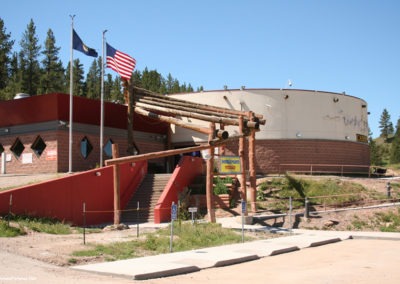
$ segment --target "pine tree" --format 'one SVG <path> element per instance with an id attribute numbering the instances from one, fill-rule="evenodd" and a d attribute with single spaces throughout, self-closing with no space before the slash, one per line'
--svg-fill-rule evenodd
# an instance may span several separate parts
<path id="1" fill-rule="evenodd" d="M 7 85 L 10 75 L 10 66 L 11 62 L 10 53 L 12 49 L 14 42 L 13 40 L 10 40 L 11 35 L 10 33 L 6 33 L 6 30 L 4 26 L 4 22 L 0 17 L 0 90 L 4 89 Z"/>
<path id="2" fill-rule="evenodd" d="M 101 94 L 101 57 L 100 57 L 96 60 L 95 58 L 93 61 L 86 78 L 86 97 L 94 99 L 99 99 Z"/>
<path id="3" fill-rule="evenodd" d="M 38 92 L 39 82 L 41 76 L 41 72 L 38 58 L 40 53 L 41 46 L 38 44 L 39 40 L 36 34 L 36 27 L 32 19 L 29 23 L 21 41 L 20 40 L 21 50 L 19 54 L 20 60 L 20 68 L 22 72 L 22 91 L 35 96 Z"/>
<path id="4" fill-rule="evenodd" d="M 142 75 L 140 71 L 139 70 L 135 70 L 132 75 L 132 79 L 134 86 L 139 87 L 141 88 L 142 86 Z"/>
<path id="5" fill-rule="evenodd" d="M 370 164 L 372 165 L 379 166 L 383 164 L 382 156 L 382 152 L 379 145 L 374 141 L 372 137 L 372 133 L 369 128 L 369 139 L 368 139 L 370 151 Z"/>
<path id="6" fill-rule="evenodd" d="M 55 46 L 56 41 L 53 33 L 50 28 L 47 33 L 47 36 L 45 44 L 45 48 L 43 52 L 44 58 L 42 61 L 42 69 L 43 71 L 41 80 L 40 91 L 43 94 L 55 92 L 61 92 L 64 87 L 64 69 L 61 61 L 58 56 L 60 48 Z"/>
<path id="7" fill-rule="evenodd" d="M 380 118 L 379 125 L 381 132 L 380 136 L 387 140 L 389 135 L 393 134 L 393 125 L 390 120 L 391 118 L 386 108 L 385 108 L 382 113 Z"/>
<path id="8" fill-rule="evenodd" d="M 122 79 L 118 76 L 117 75 L 111 85 L 110 94 L 109 99 L 110 97 L 110 100 L 116 103 L 124 103 L 124 97 L 122 91 L 121 80 Z"/>
<path id="9" fill-rule="evenodd" d="M 157 70 L 148 71 L 147 67 L 146 67 L 142 74 L 142 76 L 141 83 L 143 88 L 151 91 L 159 93 L 161 88 L 161 78 L 162 78 L 161 74 L 156 71 Z"/>
<path id="10" fill-rule="evenodd" d="M 393 163 L 400 163 L 400 119 L 398 119 L 396 127 L 396 131 L 394 137 L 394 138 L 392 141 L 390 152 L 390 162 Z"/>
<path id="11" fill-rule="evenodd" d="M 83 66 L 80 62 L 78 58 L 73 61 L 73 95 L 80 96 L 84 96 L 85 92 L 85 84 L 83 80 L 84 78 L 84 73 Z M 68 63 L 65 76 L 66 80 L 65 92 L 70 94 L 70 63 Z"/>

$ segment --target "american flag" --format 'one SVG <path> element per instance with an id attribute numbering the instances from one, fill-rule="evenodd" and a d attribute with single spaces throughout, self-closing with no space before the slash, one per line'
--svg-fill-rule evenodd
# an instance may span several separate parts
<path id="1" fill-rule="evenodd" d="M 111 69 L 115 71 L 123 78 L 127 80 L 129 80 L 134 69 L 136 65 L 136 60 L 127 54 L 119 51 L 115 49 L 107 43 L 106 44 L 106 67 Z"/>

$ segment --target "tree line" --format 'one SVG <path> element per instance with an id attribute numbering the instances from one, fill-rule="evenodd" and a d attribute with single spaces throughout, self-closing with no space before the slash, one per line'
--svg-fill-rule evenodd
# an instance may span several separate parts
<path id="1" fill-rule="evenodd" d="M 70 93 L 70 61 L 65 68 L 59 57 L 60 48 L 56 44 L 56 39 L 53 32 L 49 27 L 43 46 L 39 43 L 35 22 L 31 19 L 19 42 L 20 52 L 13 52 L 15 41 L 7 31 L 3 20 L 0 17 L 0 100 L 10 100 L 18 93 L 27 93 L 31 95 L 44 94 L 56 92 Z M 73 94 L 79 96 L 95 99 L 99 99 L 101 91 L 101 69 L 102 57 L 94 59 L 85 77 L 84 67 L 78 58 L 73 61 Z M 142 72 L 137 70 L 133 72 L 132 77 L 134 85 L 162 94 L 193 92 L 194 90 L 191 84 L 181 83 L 170 74 L 165 78 L 155 70 L 150 70 L 146 67 Z M 104 78 L 104 98 L 109 101 L 122 102 L 123 97 L 120 77 L 109 74 Z M 197 91 L 204 89 L 200 86 Z"/>
<path id="2" fill-rule="evenodd" d="M 31 95 L 44 94 L 57 92 L 70 93 L 70 61 L 65 68 L 59 57 L 59 52 L 61 48 L 56 45 L 56 39 L 53 32 L 49 27 L 43 47 L 39 42 L 34 21 L 31 19 L 19 42 L 20 52 L 13 52 L 15 41 L 7 31 L 3 20 L 0 17 L 0 100 L 10 100 L 18 93 L 27 93 Z M 383 165 L 389 163 L 400 163 L 400 118 L 394 128 L 388 111 L 384 108 L 379 122 L 380 136 L 386 143 L 377 143 L 372 137 L 372 133 L 370 133 L 369 141 L 371 154 L 371 165 Z M 73 94 L 93 99 L 99 99 L 101 91 L 101 68 L 102 58 L 94 59 L 85 77 L 83 65 L 78 58 L 73 61 Z M 191 84 L 182 84 L 170 74 L 165 78 L 158 71 L 145 68 L 142 72 L 137 70 L 132 73 L 132 78 L 135 85 L 157 93 L 166 94 L 186 92 L 193 92 L 194 90 Z M 104 78 L 104 98 L 109 101 L 118 102 L 124 102 L 120 77 L 109 74 Z M 201 91 L 204 87 L 199 87 L 196 91 Z"/>
<path id="3" fill-rule="evenodd" d="M 380 134 L 379 138 L 384 141 L 381 143 L 377 143 L 377 139 L 372 139 L 372 133 L 370 133 L 369 141 L 371 157 L 371 164 L 375 165 L 394 164 L 400 163 L 400 117 L 397 121 L 396 127 L 393 127 L 393 123 L 391 121 L 391 117 L 389 113 L 385 107 L 381 115 L 379 123 Z"/>

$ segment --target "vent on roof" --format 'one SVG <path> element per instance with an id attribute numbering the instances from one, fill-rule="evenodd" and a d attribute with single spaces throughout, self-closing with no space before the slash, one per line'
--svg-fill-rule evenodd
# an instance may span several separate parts
<path id="1" fill-rule="evenodd" d="M 30 97 L 30 95 L 25 93 L 19 93 L 15 95 L 14 98 L 15 99 L 19 99 L 26 98 Z"/>

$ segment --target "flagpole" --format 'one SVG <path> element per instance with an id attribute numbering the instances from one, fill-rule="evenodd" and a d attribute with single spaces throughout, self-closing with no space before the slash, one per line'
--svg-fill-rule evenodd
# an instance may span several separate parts
<path id="1" fill-rule="evenodd" d="M 70 63 L 70 91 L 69 112 L 69 168 L 68 173 L 72 173 L 72 156 L 73 136 L 73 39 L 74 19 L 75 15 L 70 15 L 71 21 L 71 42 Z"/>
<path id="2" fill-rule="evenodd" d="M 108 31 L 106 30 L 103 31 L 102 42 L 102 50 L 101 71 L 101 101 L 100 122 L 100 167 L 103 167 L 103 161 L 104 133 L 104 56 L 105 52 L 104 48 L 105 42 L 105 33 Z"/>

